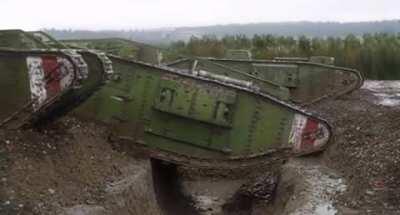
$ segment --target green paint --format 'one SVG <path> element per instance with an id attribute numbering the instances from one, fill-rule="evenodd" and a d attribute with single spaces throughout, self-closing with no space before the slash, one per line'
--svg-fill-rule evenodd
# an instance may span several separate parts
<path id="1" fill-rule="evenodd" d="M 186 72 L 179 72 L 138 62 L 130 61 L 115 57 L 110 57 L 118 77 L 105 83 L 104 70 L 99 57 L 95 54 L 83 50 L 79 52 L 89 68 L 89 75 L 80 88 L 70 90 L 36 116 L 40 119 L 51 116 L 57 112 L 65 112 L 72 109 L 77 116 L 107 124 L 114 137 L 136 144 L 140 143 L 152 148 L 200 158 L 229 158 L 235 156 L 250 156 L 289 146 L 287 141 L 295 115 L 301 115 L 318 120 L 269 97 L 253 92 L 253 88 L 239 87 L 238 83 L 249 82 L 260 87 L 260 91 L 281 98 L 288 99 L 289 90 L 301 88 L 302 84 L 312 87 L 321 71 L 309 65 L 283 66 L 284 72 L 266 67 L 267 72 L 256 70 L 252 61 L 230 61 L 198 60 L 198 70 L 206 70 L 220 76 L 214 76 L 224 80 L 235 80 L 229 84 L 221 83 L 210 79 L 189 75 L 194 62 L 183 62 Z M 30 94 L 25 59 L 28 52 L 0 55 L 0 86 L 4 92 L 0 92 L 1 100 L 5 102 L 2 113 L 10 114 L 11 111 L 21 108 L 29 99 Z M 51 46 L 52 40 L 48 43 L 41 42 L 34 33 L 26 38 L 32 39 L 30 43 L 23 39 L 18 39 L 14 44 L 8 39 L 2 40 L 6 47 L 29 49 L 36 45 L 45 47 Z M 60 56 L 62 52 L 35 52 L 39 56 L 53 55 Z M 6 94 L 15 89 L 17 96 Z M 321 73 L 329 73 L 328 67 Z M 324 122 L 319 121 L 322 126 L 327 126 Z M 312 95 L 307 87 L 305 92 Z M 291 92 L 291 98 L 297 95 Z"/>
<path id="2" fill-rule="evenodd" d="M 114 68 L 120 75 L 120 79 L 115 80 L 103 87 L 79 109 L 75 112 L 78 116 L 87 117 L 112 125 L 113 135 L 130 141 L 134 144 L 139 142 L 153 148 L 194 156 L 209 158 L 240 156 L 248 156 L 265 152 L 273 148 L 279 148 L 287 145 L 287 140 L 293 117 L 296 112 L 280 104 L 273 102 L 268 99 L 249 92 L 211 82 L 172 73 L 160 68 L 150 67 L 144 64 L 127 61 L 112 57 Z"/>
<path id="3" fill-rule="evenodd" d="M 322 98 L 328 95 L 342 94 L 342 91 L 348 92 L 361 87 L 363 80 L 361 75 L 358 71 L 319 63 L 295 61 L 280 61 L 258 60 L 238 60 L 226 59 L 203 58 L 195 60 L 199 62 L 197 69 L 219 74 L 224 73 L 224 75 L 251 82 L 260 87 L 261 91 L 283 100 L 289 100 L 296 103 L 309 103 Z M 171 67 L 188 69 L 188 65 L 193 65 L 194 60 L 189 59 L 169 64 Z M 313 59 L 322 61 L 326 58 L 321 58 Z"/>

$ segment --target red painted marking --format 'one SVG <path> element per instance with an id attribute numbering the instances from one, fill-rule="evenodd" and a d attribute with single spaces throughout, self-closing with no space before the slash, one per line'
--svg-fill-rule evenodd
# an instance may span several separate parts
<path id="1" fill-rule="evenodd" d="M 379 179 L 372 181 L 372 186 L 377 189 L 381 189 L 385 188 L 385 181 L 382 179 Z"/>
<path id="2" fill-rule="evenodd" d="M 302 134 L 301 149 L 304 150 L 310 149 L 314 147 L 314 143 L 316 139 L 316 134 L 318 131 L 318 124 L 320 124 L 316 121 L 311 119 L 307 119 L 307 122 L 303 130 Z"/>
<path id="3" fill-rule="evenodd" d="M 42 63 L 45 76 L 47 82 L 46 85 L 46 89 L 48 97 L 49 98 L 50 98 L 60 93 L 61 89 L 60 82 L 61 79 L 60 74 L 60 69 L 57 61 L 57 57 L 55 56 L 45 56 L 43 57 L 42 58 Z"/>

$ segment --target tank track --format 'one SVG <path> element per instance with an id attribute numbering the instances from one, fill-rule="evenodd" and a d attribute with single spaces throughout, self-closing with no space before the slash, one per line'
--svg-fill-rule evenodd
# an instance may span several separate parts
<path id="1" fill-rule="evenodd" d="M 109 140 L 113 143 L 117 143 L 117 145 L 126 144 L 124 145 L 129 146 L 129 150 L 142 153 L 149 157 L 185 167 L 206 169 L 211 170 L 222 170 L 241 169 L 254 166 L 263 165 L 271 165 L 283 163 L 285 161 L 289 158 L 295 156 L 293 153 L 291 148 L 286 148 L 274 149 L 262 154 L 258 154 L 246 157 L 231 157 L 227 159 L 211 159 L 194 157 L 173 152 L 156 149 L 148 147 L 145 144 L 138 142 L 132 147 L 132 140 L 127 138 L 119 137 L 115 137 L 111 135 Z"/>

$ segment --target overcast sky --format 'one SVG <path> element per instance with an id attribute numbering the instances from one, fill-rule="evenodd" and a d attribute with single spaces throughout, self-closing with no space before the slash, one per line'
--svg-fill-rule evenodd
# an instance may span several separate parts
<path id="1" fill-rule="evenodd" d="M 271 22 L 290 21 L 337 21 L 344 22 L 395 19 L 400 19 L 400 0 L 275 0 L 271 1 L 265 0 L 142 0 L 63 0 L 0 0 L 1 9 L 0 18 L 0 29 L 15 28 L 21 28 L 25 30 L 34 30 L 42 28 L 64 28 L 97 30 L 102 29 L 144 29 L 164 27 L 192 26 L 233 23 Z"/>

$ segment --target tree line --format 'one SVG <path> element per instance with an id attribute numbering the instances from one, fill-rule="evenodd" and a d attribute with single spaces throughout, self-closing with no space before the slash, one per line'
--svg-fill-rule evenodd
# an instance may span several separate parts
<path id="1" fill-rule="evenodd" d="M 169 45 L 165 54 L 166 60 L 171 60 L 183 56 L 224 57 L 226 50 L 233 49 L 243 49 L 250 50 L 254 59 L 271 59 L 275 57 L 298 57 L 321 56 L 330 56 L 335 57 L 336 65 L 346 67 L 357 69 L 362 72 L 367 79 L 387 80 L 400 79 L 400 34 L 377 33 L 375 34 L 365 34 L 362 36 L 356 36 L 351 34 L 345 37 L 314 37 L 312 38 L 304 36 L 297 37 L 285 36 L 263 35 L 255 35 L 251 38 L 244 35 L 228 36 L 221 38 L 211 35 L 205 35 L 200 38 L 196 37 L 192 37 L 188 42 L 180 41 L 174 42 Z"/>
<path id="2" fill-rule="evenodd" d="M 192 34 L 200 37 L 204 35 L 215 35 L 220 38 L 226 35 L 231 35 L 242 34 L 248 37 L 252 37 L 256 34 L 260 35 L 265 34 L 288 36 L 294 36 L 305 35 L 311 37 L 322 37 L 326 36 L 341 37 L 349 34 L 360 35 L 367 33 L 374 33 L 378 32 L 387 33 L 400 33 L 400 20 L 387 20 L 383 21 L 353 22 L 339 23 L 341 22 L 309 22 L 305 21 L 297 22 L 256 23 L 201 26 L 153 29 L 151 30 L 137 29 L 89 31 L 90 30 L 52 29 L 42 29 L 59 40 L 64 39 L 94 39 L 116 37 L 123 38 L 154 45 L 166 45 L 171 42 L 181 40 L 188 41 Z"/>

